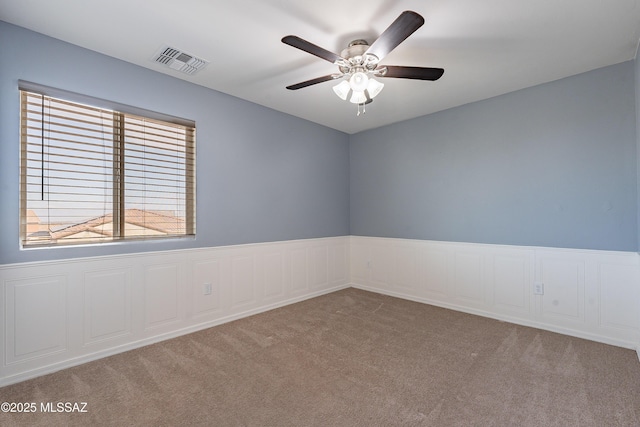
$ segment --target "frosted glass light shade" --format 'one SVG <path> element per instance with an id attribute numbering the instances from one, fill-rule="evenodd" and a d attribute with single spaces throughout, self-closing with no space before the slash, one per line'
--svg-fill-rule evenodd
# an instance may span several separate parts
<path id="1" fill-rule="evenodd" d="M 368 86 L 369 79 L 365 73 L 361 72 L 355 72 L 349 80 L 349 84 L 352 90 L 362 92 L 367 89 L 367 84 Z"/>
<path id="2" fill-rule="evenodd" d="M 351 90 L 351 88 L 349 84 L 346 80 L 343 80 L 342 82 L 338 84 L 333 87 L 333 90 L 341 99 L 346 101 L 350 90 Z"/>
<path id="3" fill-rule="evenodd" d="M 354 90 L 350 100 L 351 103 L 357 104 L 361 104 L 365 103 L 367 99 L 363 91 L 358 91 Z"/>
<path id="4" fill-rule="evenodd" d="M 373 78 L 368 80 L 367 90 L 371 99 L 372 99 L 379 94 L 382 90 L 384 86 L 384 84 L 379 82 Z"/>

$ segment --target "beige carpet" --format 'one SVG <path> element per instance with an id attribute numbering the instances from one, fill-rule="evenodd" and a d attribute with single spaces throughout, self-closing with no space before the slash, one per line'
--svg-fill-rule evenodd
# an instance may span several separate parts
<path id="1" fill-rule="evenodd" d="M 105 425 L 192 426 L 621 426 L 640 426 L 640 362 L 633 351 L 353 289 L 348 289 L 286 307 L 0 389 L 1 400 L 13 402 L 43 402 L 86 402 L 86 413 L 0 414 L 1 426 Z"/>

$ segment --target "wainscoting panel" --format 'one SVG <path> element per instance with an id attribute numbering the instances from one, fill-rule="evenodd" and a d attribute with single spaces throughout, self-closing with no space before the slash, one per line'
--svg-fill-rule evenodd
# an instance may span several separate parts
<path id="1" fill-rule="evenodd" d="M 352 238 L 350 249 L 350 257 L 351 263 L 350 268 L 351 278 L 351 282 L 358 284 L 370 284 L 370 267 L 371 251 L 366 239 Z"/>
<path id="2" fill-rule="evenodd" d="M 286 276 L 285 267 L 285 254 L 281 251 L 273 252 L 264 253 L 261 258 L 263 286 L 265 300 L 276 300 L 284 295 L 285 288 L 285 284 L 284 280 Z"/>
<path id="3" fill-rule="evenodd" d="M 370 280 L 378 286 L 385 287 L 393 287 L 392 276 L 393 272 L 394 260 L 393 254 L 391 246 L 382 244 L 380 245 L 373 244 L 369 250 L 370 254 L 367 266 L 371 270 Z M 396 284 L 399 281 L 395 280 Z"/>
<path id="4" fill-rule="evenodd" d="M 542 317 L 556 318 L 560 321 L 585 322 L 585 275 L 585 266 L 583 261 L 545 257 L 541 257 L 538 261 L 539 267 L 539 276 L 544 286 L 544 295 L 542 299 Z"/>
<path id="5" fill-rule="evenodd" d="M 531 290 L 533 257 L 530 251 L 518 251 L 514 249 L 510 251 L 501 251 L 493 254 L 493 263 L 489 262 L 487 266 L 490 271 L 488 289 L 491 293 L 489 301 L 493 303 L 496 311 L 507 315 L 524 316 L 530 316 L 533 310 Z"/>
<path id="6" fill-rule="evenodd" d="M 329 248 L 325 245 L 321 246 L 310 248 L 309 265 L 310 287 L 313 289 L 317 289 L 326 288 L 328 281 L 328 254 Z"/>
<path id="7" fill-rule="evenodd" d="M 220 295 L 220 289 L 222 281 L 221 276 L 221 262 L 217 259 L 205 259 L 192 262 L 191 270 L 193 273 L 193 278 L 191 282 L 192 291 L 191 292 L 192 313 L 197 316 L 198 315 L 213 313 L 220 310 L 221 306 Z"/>
<path id="8" fill-rule="evenodd" d="M 449 254 L 445 247 L 435 247 L 421 247 L 418 251 L 419 255 L 420 273 L 419 283 L 421 283 L 424 291 L 419 296 L 429 299 L 446 299 L 450 293 L 450 280 L 448 272 L 449 270 L 448 264 Z"/>
<path id="9" fill-rule="evenodd" d="M 84 275 L 84 345 L 89 345 L 100 341 L 112 339 L 124 335 L 132 334 L 132 319 L 131 315 L 132 299 L 132 269 L 117 269 L 101 271 L 87 271 Z"/>
<path id="10" fill-rule="evenodd" d="M 406 290 L 409 292 L 417 292 L 420 285 L 418 267 L 419 269 L 419 253 L 413 245 L 408 244 L 406 245 L 398 245 L 393 254 L 393 284 L 395 288 Z"/>
<path id="11" fill-rule="evenodd" d="M 155 328 L 170 323 L 177 323 L 180 319 L 180 283 L 181 279 L 179 276 L 180 265 L 175 263 L 147 266 L 146 265 L 144 279 L 144 289 L 145 295 L 144 299 L 145 323 L 145 329 Z"/>
<path id="12" fill-rule="evenodd" d="M 341 284 L 350 282 L 349 257 L 349 239 L 342 239 L 340 240 L 332 240 L 328 246 L 329 254 L 329 262 L 328 269 L 329 279 L 328 288 L 341 285 Z"/>
<path id="13" fill-rule="evenodd" d="M 484 290 L 485 288 L 483 270 L 484 265 L 482 253 L 478 251 L 456 250 L 454 253 L 454 272 L 453 270 L 455 300 L 461 303 L 476 306 L 482 306 L 484 303 Z"/>
<path id="14" fill-rule="evenodd" d="M 289 269 L 290 275 L 289 282 L 291 290 L 294 294 L 302 294 L 307 292 L 308 288 L 308 265 L 307 261 L 308 257 L 308 248 L 300 247 L 295 247 L 289 250 L 290 265 Z"/>
<path id="15" fill-rule="evenodd" d="M 601 306 L 599 323 L 603 329 L 610 329 L 633 333 L 637 330 L 637 326 L 640 322 L 640 271 L 631 265 L 608 263 L 600 264 L 598 294 Z"/>
<path id="16" fill-rule="evenodd" d="M 0 306 L 3 312 L 0 316 L 0 341 L 3 349 L 0 370 L 0 387 L 71 366 L 202 329 L 344 288 L 349 287 L 349 236 L 185 250 L 7 265 L 0 266 Z"/>
<path id="17" fill-rule="evenodd" d="M 5 344 L 5 359 L 8 364 L 39 358 L 64 351 L 67 345 L 67 321 L 66 317 L 67 299 L 67 276 L 53 276 L 51 277 L 35 277 L 9 281 L 5 285 L 5 314 L 7 334 Z"/>
<path id="18" fill-rule="evenodd" d="M 232 296 L 232 307 L 241 307 L 253 304 L 257 302 L 257 298 L 255 288 L 255 254 L 240 255 L 232 258 L 232 278 L 231 282 Z"/>
<path id="19" fill-rule="evenodd" d="M 354 287 L 461 311 L 634 349 L 640 350 L 640 258 L 637 253 L 528 247 L 351 236 L 351 282 Z"/>

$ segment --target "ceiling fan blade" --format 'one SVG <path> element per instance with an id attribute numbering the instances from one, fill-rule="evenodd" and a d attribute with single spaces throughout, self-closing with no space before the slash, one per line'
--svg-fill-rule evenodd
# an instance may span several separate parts
<path id="1" fill-rule="evenodd" d="M 328 75 L 324 76 L 313 79 L 285 87 L 290 90 L 296 90 L 327 81 L 334 80 L 335 77 L 332 75 Z"/>
<path id="2" fill-rule="evenodd" d="M 424 18 L 416 12 L 410 11 L 403 11 L 400 15 L 379 37 L 369 48 L 366 53 L 375 55 L 380 61 L 403 41 L 420 27 L 424 24 Z"/>
<path id="3" fill-rule="evenodd" d="M 386 73 L 379 75 L 379 77 L 403 78 L 408 79 L 429 80 L 434 81 L 439 79 L 444 74 L 444 69 L 440 68 L 410 67 L 412 66 L 383 66 L 387 69 Z"/>
<path id="4" fill-rule="evenodd" d="M 340 56 L 336 54 L 318 46 L 299 37 L 291 35 L 289 35 L 282 38 L 282 42 L 296 48 L 316 56 L 332 63 L 343 60 Z"/>

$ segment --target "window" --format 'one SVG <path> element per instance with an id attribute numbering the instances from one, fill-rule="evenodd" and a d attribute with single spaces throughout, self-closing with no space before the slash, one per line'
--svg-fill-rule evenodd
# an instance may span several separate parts
<path id="1" fill-rule="evenodd" d="M 108 242 L 133 239 L 163 238 L 195 235 L 195 126 L 193 122 L 121 106 L 72 94 L 65 97 L 53 97 L 50 93 L 66 93 L 21 82 L 21 164 L 20 197 L 21 239 L 23 247 L 29 247 Z M 98 103 L 117 108 L 107 108 Z M 129 109 L 137 113 L 122 111 Z"/>

